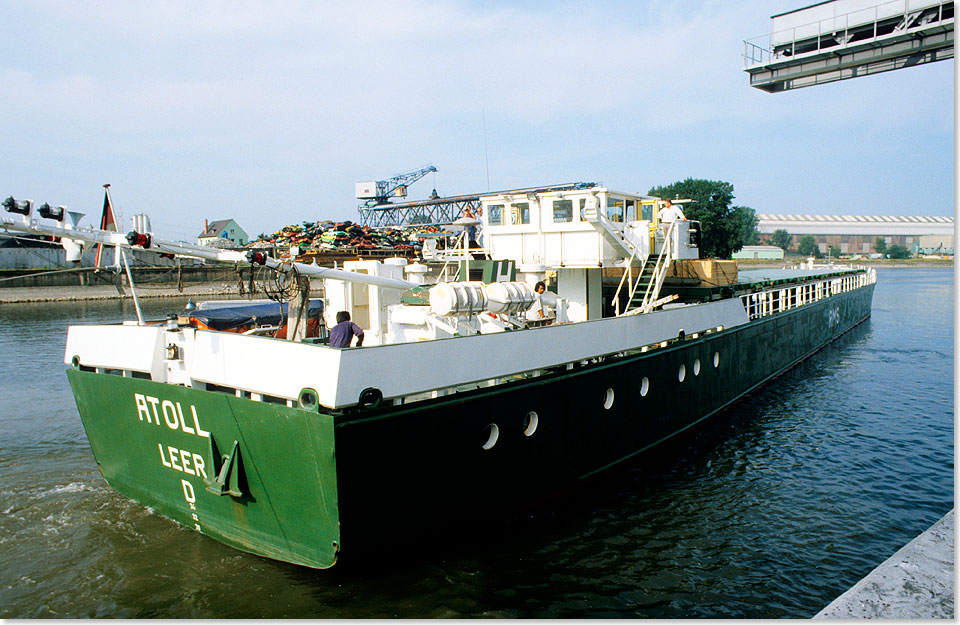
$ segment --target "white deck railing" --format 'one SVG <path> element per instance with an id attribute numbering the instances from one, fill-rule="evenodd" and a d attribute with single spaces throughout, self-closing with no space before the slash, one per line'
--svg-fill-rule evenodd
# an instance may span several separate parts
<path id="1" fill-rule="evenodd" d="M 871 43 L 908 32 L 942 24 L 953 24 L 954 20 L 952 12 L 953 2 L 949 0 L 932 1 L 928 0 L 891 0 L 872 7 L 842 14 L 752 38 L 744 41 L 744 69 L 764 65 L 781 60 L 788 60 L 798 55 L 815 54 L 827 49 L 833 51 L 838 47 Z M 878 33 L 879 22 L 899 17 L 901 21 L 891 33 Z M 872 29 L 872 36 L 852 42 L 853 34 L 862 32 L 864 28 Z M 797 42 L 815 41 L 816 47 L 809 50 L 797 50 Z M 922 22 L 917 20 L 925 11 L 931 14 Z"/>
<path id="2" fill-rule="evenodd" d="M 740 296 L 741 301 L 750 320 L 755 320 L 766 316 L 813 303 L 832 296 L 857 289 L 876 282 L 876 271 L 872 269 L 862 273 L 825 279 L 820 281 L 764 291 Z"/>

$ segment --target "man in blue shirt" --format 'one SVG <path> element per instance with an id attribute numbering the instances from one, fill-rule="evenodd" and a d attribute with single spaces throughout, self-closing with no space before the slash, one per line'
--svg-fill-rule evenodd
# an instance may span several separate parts
<path id="1" fill-rule="evenodd" d="M 363 329 L 351 321 L 349 312 L 345 311 L 339 311 L 336 316 L 337 325 L 332 328 L 329 333 L 329 347 L 346 348 L 350 347 L 353 336 L 357 337 L 357 347 L 362 346 L 364 335 Z"/>

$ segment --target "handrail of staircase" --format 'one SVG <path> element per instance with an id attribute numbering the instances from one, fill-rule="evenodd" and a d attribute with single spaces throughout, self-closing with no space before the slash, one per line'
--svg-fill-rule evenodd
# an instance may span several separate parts
<path id="1" fill-rule="evenodd" d="M 631 283 L 632 283 L 632 264 L 633 260 L 636 256 L 636 252 L 635 250 L 628 260 L 614 297 L 615 307 L 615 316 L 620 316 L 619 305 L 619 294 L 621 291 L 624 283 L 629 274 Z M 629 308 L 629 300 L 627 306 L 623 312 L 626 312 L 626 308 Z M 642 266 L 641 268 L 641 274 L 642 272 Z"/>
<path id="2" fill-rule="evenodd" d="M 640 266 L 636 280 L 632 279 L 632 261 L 635 256 L 630 259 L 631 264 L 624 273 L 616 294 L 616 316 L 627 313 L 630 309 L 634 296 L 643 277 L 644 271 L 648 257 L 644 257 Z M 630 284 L 628 292 L 628 300 L 623 312 L 619 313 L 619 293 L 623 284 L 624 280 L 628 275 L 628 270 L 630 273 Z"/>
<path id="3" fill-rule="evenodd" d="M 671 259 L 672 251 L 673 231 L 678 220 L 673 220 L 670 224 L 665 235 L 665 240 L 655 266 L 653 277 L 647 287 L 641 307 L 642 313 L 650 312 L 654 304 L 659 298 L 659 293 L 666 274 L 666 267 Z"/>
<path id="4" fill-rule="evenodd" d="M 632 254 L 636 255 L 638 251 L 637 247 L 632 241 L 628 240 L 625 232 L 611 221 L 598 209 L 586 209 L 585 216 L 587 222 L 593 224 L 595 228 L 601 229 L 607 233 L 619 246 Z"/>
<path id="5" fill-rule="evenodd" d="M 448 248 L 444 251 L 445 261 L 438 278 L 438 283 L 446 281 L 448 274 L 448 268 L 451 262 L 454 262 L 449 253 L 451 250 L 455 251 L 460 249 L 463 242 L 462 239 L 468 235 L 465 229 L 456 239 L 453 248 Z M 462 266 L 462 258 L 458 258 L 456 261 L 457 271 L 452 281 L 458 281 L 460 270 Z"/>
<path id="6" fill-rule="evenodd" d="M 444 260 L 444 264 L 438 277 L 438 282 L 444 282 L 451 272 L 447 270 L 451 263 L 456 263 L 457 268 L 456 272 L 453 276 L 452 281 L 458 281 L 463 266 L 463 262 L 467 260 L 475 253 L 489 254 L 489 249 L 485 248 L 469 248 L 464 250 L 465 239 L 468 234 L 465 230 L 455 238 L 454 245 L 438 253 L 442 255 Z"/>
<path id="7" fill-rule="evenodd" d="M 629 297 L 627 305 L 624 311 L 625 314 L 629 309 L 634 297 L 641 280 L 643 276 L 643 272 L 646 265 L 647 258 L 644 258 L 643 263 L 640 268 L 637 278 L 633 283 L 629 291 Z"/>

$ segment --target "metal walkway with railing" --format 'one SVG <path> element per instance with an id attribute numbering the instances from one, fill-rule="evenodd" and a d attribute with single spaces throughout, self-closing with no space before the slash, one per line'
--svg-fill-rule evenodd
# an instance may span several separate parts
<path id="1" fill-rule="evenodd" d="M 835 0 L 773 17 L 775 30 L 779 25 L 789 25 L 770 34 L 744 41 L 744 69 L 750 76 L 750 86 L 769 92 L 776 92 L 857 77 L 947 59 L 954 58 L 954 5 L 953 1 L 919 0 L 894 0 L 844 13 L 834 13 L 837 9 L 856 5 Z M 791 24 L 808 16 L 813 17 L 824 16 L 811 22 Z"/>

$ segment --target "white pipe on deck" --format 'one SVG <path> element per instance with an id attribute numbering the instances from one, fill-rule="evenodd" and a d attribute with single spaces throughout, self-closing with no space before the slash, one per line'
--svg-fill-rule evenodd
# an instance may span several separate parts
<path id="1" fill-rule="evenodd" d="M 18 220 L 7 216 L 0 216 L 0 228 L 9 231 L 58 237 L 84 241 L 89 243 L 111 245 L 121 249 L 138 249 L 138 246 L 131 246 L 123 233 L 94 229 L 80 229 L 43 225 L 35 221 Z M 414 282 L 335 269 L 288 261 L 284 262 L 267 257 L 265 265 L 283 272 L 288 272 L 295 269 L 301 275 L 368 284 L 392 289 L 403 290 L 416 286 Z M 158 252 L 225 262 L 237 262 L 249 265 L 245 252 L 218 249 L 181 242 L 174 242 L 152 237 L 150 250 Z"/>

